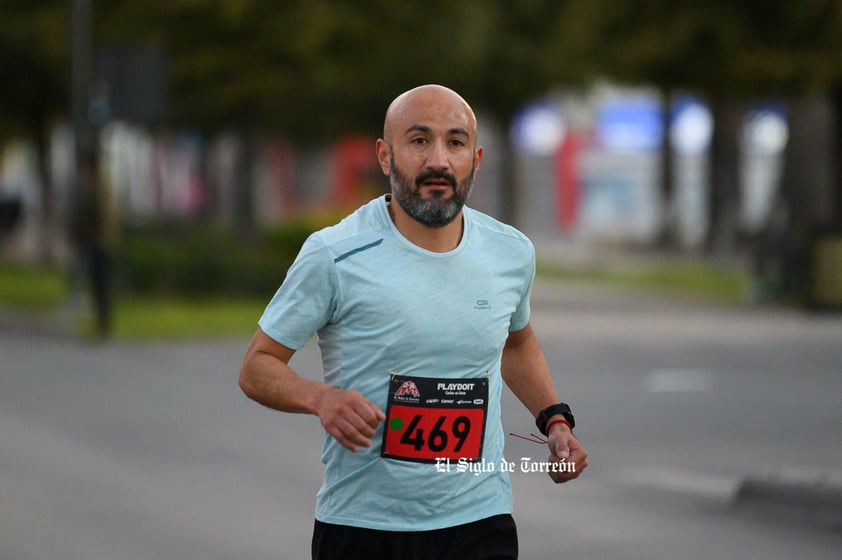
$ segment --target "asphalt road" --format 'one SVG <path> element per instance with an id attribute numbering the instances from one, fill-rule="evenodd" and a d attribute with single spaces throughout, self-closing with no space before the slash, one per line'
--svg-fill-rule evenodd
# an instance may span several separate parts
<path id="1" fill-rule="evenodd" d="M 563 398 L 573 404 L 579 425 L 576 433 L 589 450 L 592 465 L 578 481 L 555 487 L 544 474 L 516 472 L 512 475 L 523 559 L 836 559 L 842 558 L 842 532 L 783 511 L 743 507 L 733 497 L 744 478 L 781 474 L 808 477 L 834 477 L 842 467 L 842 319 L 781 310 L 736 310 L 539 284 L 534 297 L 533 319 Z M 65 337 L 17 332 L 7 325 L 0 332 L 0 560 L 308 559 L 314 497 L 321 478 L 321 430 L 314 418 L 271 412 L 245 399 L 235 383 L 246 340 L 179 343 L 85 344 Z M 535 430 L 530 417 L 511 395 L 503 397 L 506 431 L 525 434 Z M 542 447 L 513 437 L 506 443 L 508 460 L 544 459 Z M 293 359 L 306 376 L 319 377 L 318 351 L 312 343 Z"/>

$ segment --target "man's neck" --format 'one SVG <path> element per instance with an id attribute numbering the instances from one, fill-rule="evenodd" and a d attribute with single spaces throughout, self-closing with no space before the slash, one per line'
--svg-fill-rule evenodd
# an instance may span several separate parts
<path id="1" fill-rule="evenodd" d="M 447 225 L 436 228 L 424 225 L 408 215 L 392 196 L 387 208 L 390 216 L 398 231 L 412 243 L 426 250 L 433 252 L 447 252 L 456 248 L 460 243 L 463 232 L 463 211 L 460 210 L 459 214 Z"/>

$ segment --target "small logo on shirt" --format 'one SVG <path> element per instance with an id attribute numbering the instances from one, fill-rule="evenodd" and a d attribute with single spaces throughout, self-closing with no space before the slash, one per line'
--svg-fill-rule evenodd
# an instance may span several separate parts
<path id="1" fill-rule="evenodd" d="M 475 301 L 475 304 L 474 309 L 479 310 L 486 310 L 491 309 L 491 306 L 489 300 L 485 299 L 479 299 Z"/>

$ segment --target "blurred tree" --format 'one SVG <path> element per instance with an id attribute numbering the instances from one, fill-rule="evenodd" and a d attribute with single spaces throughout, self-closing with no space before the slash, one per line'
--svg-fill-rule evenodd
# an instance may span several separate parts
<path id="1" fill-rule="evenodd" d="M 661 89 L 663 96 L 664 138 L 662 149 L 661 191 L 666 204 L 672 200 L 672 154 L 668 140 L 672 97 L 674 91 L 687 90 L 706 94 L 710 99 L 717 125 L 714 138 L 711 209 L 712 232 L 719 231 L 727 212 L 736 207 L 736 168 L 730 154 L 736 149 L 736 141 L 727 142 L 737 134 L 730 101 L 733 92 L 727 75 L 728 63 L 738 50 L 741 23 L 739 11 L 732 3 L 677 3 L 666 0 L 651 0 L 633 3 L 613 3 L 602 0 L 590 1 L 574 0 L 569 16 L 589 28 L 591 33 L 579 35 L 584 39 L 596 67 L 613 78 L 632 83 L 651 83 Z M 673 236 L 667 207 L 662 241 L 670 246 Z M 734 215 L 729 215 L 727 222 L 730 229 L 733 225 Z"/>
<path id="2" fill-rule="evenodd" d="M 829 100 L 833 106 L 833 157 L 818 161 L 817 139 L 802 131 L 791 135 L 787 148 L 786 169 L 780 193 L 788 218 L 784 231 L 768 231 L 764 235 L 776 237 L 777 244 L 768 239 L 751 247 L 796 247 L 803 258 L 810 229 L 824 222 L 842 221 L 842 39 L 842 0 L 804 0 L 796 3 L 788 0 L 715 0 L 702 3 L 644 0 L 632 3 L 618 3 L 607 0 L 573 0 L 567 5 L 568 40 L 578 44 L 577 51 L 590 53 L 588 60 L 603 74 L 635 83 L 653 83 L 661 88 L 668 103 L 673 91 L 690 90 L 707 96 L 713 108 L 715 123 L 712 170 L 710 247 L 733 251 L 739 235 L 737 219 L 739 174 L 737 133 L 744 104 L 749 100 L 760 101 L 776 100 L 788 102 L 793 133 L 811 118 L 802 100 L 808 97 Z M 818 167 L 827 168 L 828 174 L 803 175 L 796 171 Z M 665 157 L 664 192 L 669 196 L 669 158 Z M 810 201 L 832 198 L 831 211 Z M 784 266 L 778 268 L 805 274 L 805 267 Z M 804 278 L 788 278 L 784 283 L 799 284 Z"/>
<path id="3" fill-rule="evenodd" d="M 280 3 L 269 0 L 200 0 L 173 2 L 164 0 L 125 0 L 99 6 L 97 26 L 100 42 L 156 42 L 165 46 L 171 57 L 173 99 L 170 122 L 211 131 L 247 127 L 262 131 L 282 130 L 303 142 L 321 142 L 349 130 L 377 130 L 385 107 L 379 102 L 393 98 L 395 90 L 427 73 L 456 77 L 464 70 L 465 54 L 473 46 L 459 35 L 460 27 L 447 21 L 461 21 L 468 11 L 443 0 L 425 2 L 425 10 L 445 16 L 433 25 L 423 23 L 418 6 L 377 0 L 362 0 L 352 3 L 335 0 L 292 0 Z"/>
<path id="4" fill-rule="evenodd" d="M 351 3 L 340 0 L 295 0 L 279 3 L 268 0 L 198 0 L 173 2 L 162 0 L 127 0 L 98 7 L 98 27 L 101 41 L 156 41 L 164 44 L 172 59 L 172 122 L 198 126 L 208 132 L 227 129 L 241 130 L 246 137 L 279 129 L 303 142 L 319 142 L 350 130 L 379 134 L 385 106 L 397 93 L 421 83 L 437 82 L 450 85 L 505 124 L 520 104 L 583 70 L 582 64 L 558 63 L 564 40 L 558 33 L 563 3 L 551 0 L 531 0 L 515 3 L 483 0 L 406 2 L 363 0 Z M 505 208 L 509 220 L 514 214 L 514 175 L 508 172 L 504 184 L 509 194 Z M 250 207 L 249 194 L 244 192 L 244 208 Z M 510 148 L 501 157 L 510 162 Z M 243 223 L 250 223 L 249 215 L 242 215 Z"/>
<path id="5" fill-rule="evenodd" d="M 35 145 L 37 156 L 41 207 L 39 243 L 41 257 L 47 264 L 53 261 L 51 234 L 55 216 L 48 159 L 50 129 L 56 118 L 68 109 L 67 86 L 69 75 L 66 70 L 68 44 L 66 4 L 59 0 L 6 0 L 0 6 L 0 73 L 4 78 L 0 93 L 0 147 L 12 137 L 19 136 L 31 139 Z"/>
<path id="6" fill-rule="evenodd" d="M 550 90 L 567 85 L 584 84 L 591 75 L 588 59 L 573 50 L 579 45 L 568 34 L 565 8 L 568 3 L 550 0 L 531 0 L 512 3 L 505 0 L 481 2 L 471 17 L 481 14 L 485 30 L 477 46 L 480 50 L 476 61 L 465 68 L 464 77 L 458 82 L 465 91 L 509 130 L 515 112 L 528 101 L 547 94 Z M 501 161 L 504 221 L 515 222 L 520 191 L 517 175 L 514 171 L 513 152 L 510 136 L 506 134 L 498 157 Z M 464 23 L 468 26 L 476 25 L 477 21 L 469 19 Z"/>
<path id="7" fill-rule="evenodd" d="M 125 0 L 118 4 L 103 5 L 98 11 L 101 42 L 154 41 L 163 44 L 169 53 L 172 72 L 170 122 L 199 128 L 207 133 L 225 130 L 238 131 L 244 144 L 238 222 L 246 230 L 253 223 L 250 173 L 256 137 L 281 131 L 301 143 L 319 143 L 353 130 L 378 134 L 386 104 L 401 88 L 425 78 L 452 81 L 464 70 L 464 61 L 474 44 L 461 33 L 467 4 L 432 0 L 424 8 L 437 15 L 435 25 L 424 21 L 417 7 L 381 0 L 368 0 L 351 3 L 334 0 L 294 0 L 280 3 L 269 0 L 201 0 L 176 2 Z"/>
<path id="8" fill-rule="evenodd" d="M 476 106 L 507 124 L 519 105 L 556 87 L 584 83 L 598 75 L 660 86 L 668 100 L 672 93 L 686 89 L 707 95 L 716 114 L 713 185 L 714 232 L 727 241 L 735 236 L 737 199 L 736 132 L 741 99 L 747 96 L 792 95 L 834 91 L 837 122 L 842 114 L 842 0 L 765 0 L 686 2 L 655 0 L 621 3 L 604 0 L 484 0 L 401 2 L 386 0 L 150 0 L 95 2 L 96 44 L 160 44 L 168 54 L 171 80 L 168 126 L 186 126 L 206 132 L 237 131 L 248 147 L 267 134 L 285 133 L 300 142 L 318 143 L 350 130 L 379 134 L 385 105 L 399 92 L 423 82 L 447 83 L 465 95 Z M 3 119 L 30 130 L 46 128 L 31 124 L 65 108 L 66 3 L 58 0 L 6 0 L 0 10 L 0 71 L 21 77 L 0 93 L 0 105 L 27 109 L 3 112 Z M 239 215 L 242 225 L 251 225 L 250 150 L 246 150 Z M 511 165 L 504 165 L 507 197 L 504 219 L 514 217 L 517 193 Z M 501 158 L 511 162 L 511 150 L 506 148 Z M 842 196 L 836 195 L 837 217 Z M 842 126 L 835 126 L 837 143 Z"/>

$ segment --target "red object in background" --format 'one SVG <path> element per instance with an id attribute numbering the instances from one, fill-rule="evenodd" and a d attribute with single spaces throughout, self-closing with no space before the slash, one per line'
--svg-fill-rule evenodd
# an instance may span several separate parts
<path id="1" fill-rule="evenodd" d="M 364 136 L 348 136 L 339 140 L 333 148 L 331 163 L 331 200 L 338 208 L 353 207 L 369 197 L 366 187 L 366 183 L 373 171 L 379 170 L 374 147 L 375 143 L 374 139 Z"/>
<path id="2" fill-rule="evenodd" d="M 268 147 L 269 160 L 272 182 L 272 187 L 277 193 L 276 202 L 278 206 L 275 210 L 279 216 L 292 215 L 297 212 L 301 203 L 300 197 L 296 191 L 295 187 L 297 179 L 296 170 L 296 153 L 292 144 L 283 140 L 275 140 Z"/>
<path id="3" fill-rule="evenodd" d="M 566 136 L 564 141 L 556 156 L 555 176 L 557 191 L 557 220 L 562 229 L 566 233 L 572 232 L 576 226 L 578 221 L 580 182 L 579 160 L 582 146 L 582 141 L 578 133 L 570 131 Z"/>

